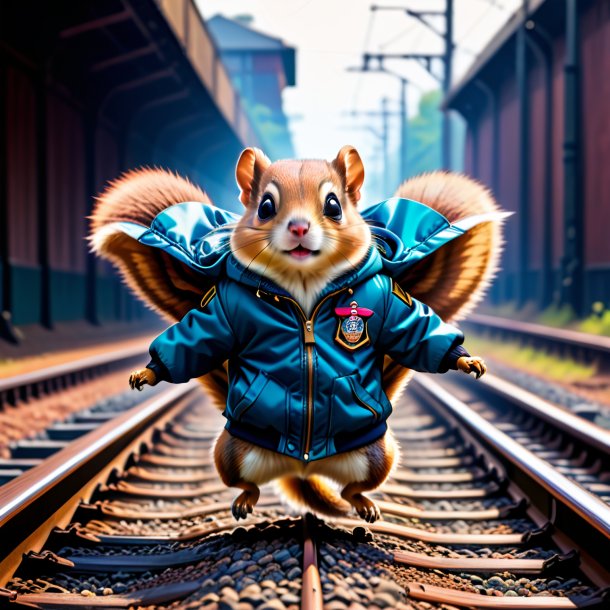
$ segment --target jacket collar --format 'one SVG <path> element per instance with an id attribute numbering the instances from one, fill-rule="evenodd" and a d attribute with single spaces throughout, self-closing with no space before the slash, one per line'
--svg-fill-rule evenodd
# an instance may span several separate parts
<path id="1" fill-rule="evenodd" d="M 383 267 L 382 259 L 377 249 L 371 246 L 368 253 L 358 266 L 328 283 L 319 295 L 320 299 L 329 293 L 358 283 L 380 272 Z M 226 258 L 226 266 L 227 276 L 235 281 L 275 295 L 291 297 L 289 293 L 269 279 L 262 276 L 245 267 L 231 254 Z"/>

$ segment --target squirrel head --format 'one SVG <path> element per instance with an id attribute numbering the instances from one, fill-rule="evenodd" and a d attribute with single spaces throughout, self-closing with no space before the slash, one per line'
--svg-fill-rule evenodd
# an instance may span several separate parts
<path id="1" fill-rule="evenodd" d="M 371 244 L 371 232 L 356 208 L 364 178 L 364 168 L 358 152 L 351 146 L 344 146 L 332 162 L 321 160 L 283 160 L 272 163 L 260 149 L 248 148 L 242 152 L 236 167 L 236 179 L 241 191 L 240 199 L 245 207 L 245 212 L 232 233 L 231 246 L 234 255 L 241 264 L 276 283 L 289 292 L 307 311 L 327 283 L 358 265 L 365 257 Z"/>

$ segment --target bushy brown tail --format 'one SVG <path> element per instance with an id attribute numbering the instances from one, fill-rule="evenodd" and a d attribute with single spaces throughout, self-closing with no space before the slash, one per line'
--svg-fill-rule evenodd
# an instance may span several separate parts
<path id="1" fill-rule="evenodd" d="M 393 277 L 407 293 L 425 303 L 447 322 L 463 319 L 483 297 L 498 269 L 503 244 L 501 210 L 487 187 L 465 175 L 440 171 L 436 171 L 411 178 L 400 185 L 394 196 L 424 203 L 443 215 L 452 223 L 471 217 L 486 215 L 490 220 L 473 226 L 464 234 L 446 244 L 405 271 L 402 277 Z M 384 364 L 384 390 L 394 405 L 397 401 L 412 375 L 411 371 L 386 356 Z"/>
<path id="2" fill-rule="evenodd" d="M 286 477 L 279 480 L 278 483 L 280 490 L 289 501 L 300 506 L 309 508 L 315 512 L 324 515 L 337 517 L 346 515 L 350 509 L 350 504 L 346 501 L 341 499 L 328 484 L 326 484 L 322 478 L 317 476 L 311 476 L 305 479 L 297 477 Z"/>
<path id="3" fill-rule="evenodd" d="M 95 241 L 95 233 L 110 223 L 125 221 L 133 222 L 148 227 L 156 215 L 172 205 L 187 201 L 196 201 L 211 203 L 205 192 L 185 178 L 173 172 L 157 168 L 144 167 L 126 172 L 110 183 L 97 199 L 91 218 L 91 237 L 94 247 L 99 250 Z"/>
<path id="4" fill-rule="evenodd" d="M 211 203 L 205 192 L 185 178 L 169 171 L 156 168 L 142 168 L 127 172 L 109 185 L 99 197 L 92 214 L 89 240 L 94 252 L 114 263 L 128 286 L 148 307 L 161 314 L 172 323 L 181 319 L 186 313 L 199 305 L 202 297 L 212 286 L 213 278 L 206 278 L 162 250 L 149 247 L 126 234 L 117 223 L 125 221 L 148 227 L 158 214 L 173 205 L 188 201 L 206 203 Z M 225 368 L 221 366 L 200 379 L 218 410 L 225 409 L 228 383 Z"/>

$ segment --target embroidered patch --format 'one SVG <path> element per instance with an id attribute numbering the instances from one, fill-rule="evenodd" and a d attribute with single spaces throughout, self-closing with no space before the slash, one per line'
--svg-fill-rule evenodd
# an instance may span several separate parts
<path id="1" fill-rule="evenodd" d="M 367 325 L 367 319 L 372 316 L 374 312 L 370 309 L 359 307 L 356 301 L 352 301 L 349 307 L 341 307 L 335 308 L 335 313 L 339 317 L 339 321 L 335 339 L 338 343 L 349 350 L 353 350 L 367 344 L 369 340 Z"/>

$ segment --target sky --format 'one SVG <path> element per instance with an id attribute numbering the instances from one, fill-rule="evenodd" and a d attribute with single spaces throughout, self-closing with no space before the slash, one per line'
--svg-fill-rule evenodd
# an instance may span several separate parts
<path id="1" fill-rule="evenodd" d="M 443 40 L 403 11 L 371 11 L 371 0 L 196 0 L 202 14 L 206 19 L 220 13 L 228 17 L 245 14 L 253 16 L 252 28 L 279 38 L 297 49 L 297 65 L 296 86 L 284 89 L 284 110 L 289 117 L 297 158 L 333 158 L 343 145 L 349 143 L 357 147 L 365 163 L 379 158 L 379 139 L 375 132 L 381 129 L 381 118 L 373 116 L 350 116 L 352 111 L 379 111 L 383 97 L 388 97 L 390 108 L 398 108 L 400 79 L 383 74 L 349 72 L 347 68 L 362 66 L 362 52 L 408 53 L 412 52 L 433 53 L 443 52 Z M 518 7 L 520 0 L 454 0 L 454 40 L 457 46 L 454 56 L 453 83 L 458 82 L 474 59 Z M 409 115 L 416 114 L 420 93 L 438 88 L 437 81 L 413 60 L 386 60 L 385 67 L 403 75 L 411 81 L 408 98 Z M 443 10 L 445 0 L 375 0 L 378 5 L 407 7 L 416 10 Z M 436 28 L 442 31 L 444 26 L 442 18 L 434 18 Z M 440 77 L 443 68 L 440 64 L 434 67 Z M 395 145 L 397 141 L 397 129 L 392 129 Z"/>

